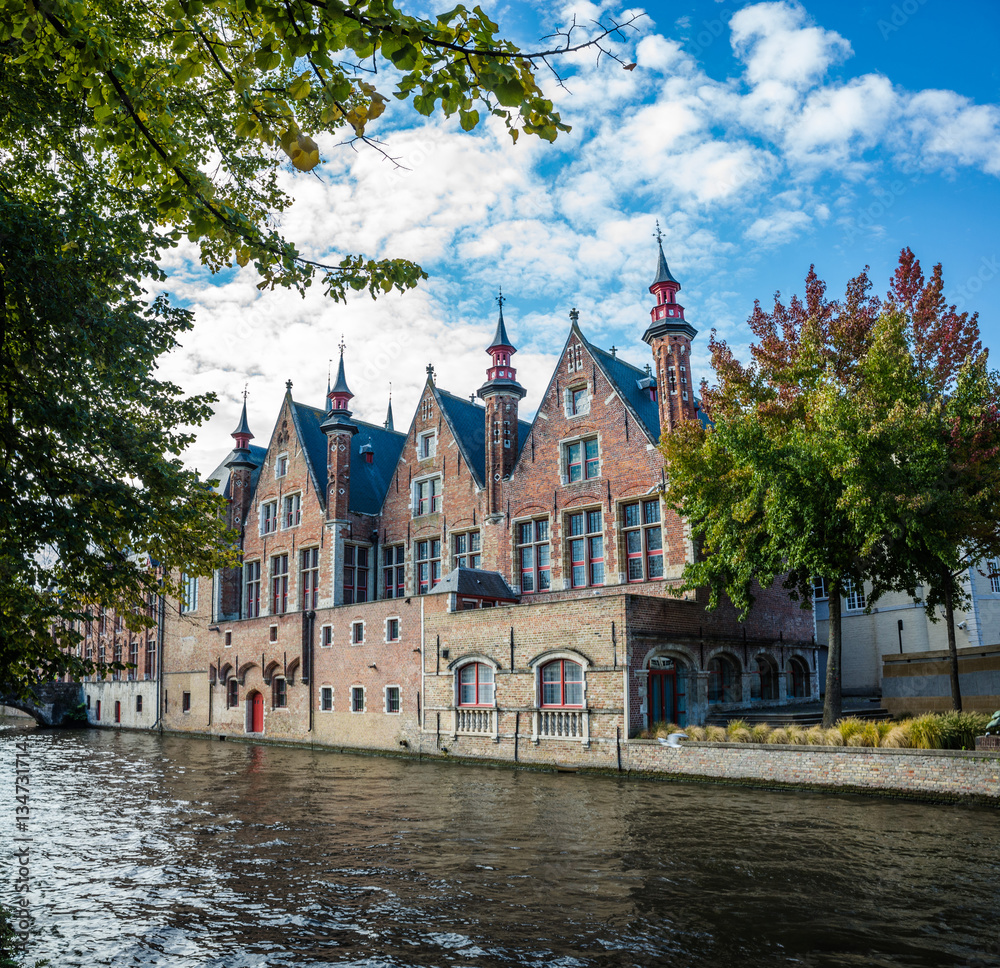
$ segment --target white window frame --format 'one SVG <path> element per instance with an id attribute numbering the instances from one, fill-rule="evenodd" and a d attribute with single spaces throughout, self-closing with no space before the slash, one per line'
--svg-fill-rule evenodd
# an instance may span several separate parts
<path id="1" fill-rule="evenodd" d="M 826 579 L 822 576 L 817 576 L 812 577 L 813 598 L 815 602 L 824 601 L 828 601 L 828 590 L 826 584 Z"/>
<path id="2" fill-rule="evenodd" d="M 281 530 L 287 530 L 296 527 L 301 523 L 302 499 L 302 494 L 299 490 L 283 496 L 281 506 Z M 287 519 L 289 515 L 289 509 L 291 509 L 294 517 L 293 523 L 287 523 Z"/>
<path id="3" fill-rule="evenodd" d="M 388 684 L 384 687 L 383 694 L 383 710 L 386 715 L 401 715 L 402 703 L 402 698 L 401 687 L 397 684 Z M 397 708 L 394 712 L 388 708 L 389 704 L 388 700 L 390 688 L 397 690 Z"/>
<path id="4" fill-rule="evenodd" d="M 842 592 L 845 599 L 845 611 L 852 612 L 856 612 L 863 611 L 866 607 L 867 603 L 863 583 L 861 585 L 860 590 L 855 588 L 852 580 L 848 578 L 844 578 L 842 584 Z M 857 603 L 860 599 L 860 605 Z"/>
<path id="5" fill-rule="evenodd" d="M 457 559 L 460 557 L 465 559 L 469 559 L 473 557 L 480 557 L 480 566 L 466 565 L 462 567 L 481 567 L 482 551 L 482 531 L 479 527 L 468 530 L 452 532 L 450 537 L 452 550 L 451 559 L 452 568 L 458 567 Z M 465 537 L 468 545 L 471 541 L 471 535 L 477 535 L 479 539 L 479 548 L 474 552 L 467 548 L 464 552 L 458 553 L 456 549 L 456 543 L 459 538 Z"/>
<path id="6" fill-rule="evenodd" d="M 435 429 L 417 434 L 417 456 L 418 460 L 427 460 L 436 457 L 437 441 L 437 433 Z"/>
<path id="7" fill-rule="evenodd" d="M 364 714 L 367 710 L 367 702 L 366 687 L 352 684 L 350 698 L 350 710 L 351 714 Z M 360 690 L 361 694 L 361 709 L 355 709 L 355 696 L 356 690 Z"/>
<path id="8" fill-rule="evenodd" d="M 356 620 L 351 622 L 351 645 L 354 646 L 365 644 L 365 626 L 366 624 L 364 620 Z M 360 640 L 356 636 L 356 630 L 360 625 L 361 633 Z"/>
<path id="9" fill-rule="evenodd" d="M 584 484 L 590 481 L 596 481 L 602 477 L 603 463 L 603 449 L 600 434 L 588 433 L 582 435 L 561 440 L 559 444 L 560 450 L 560 477 L 562 486 Z M 579 480 L 570 481 L 570 472 L 569 451 L 571 447 L 578 444 L 581 448 L 581 476 Z M 596 441 L 598 450 L 597 461 L 597 473 L 589 478 L 586 473 L 587 467 L 586 444 L 591 440 Z"/>
<path id="10" fill-rule="evenodd" d="M 592 398 L 589 382 L 580 383 L 576 382 L 566 387 L 563 392 L 564 396 L 563 402 L 565 416 L 570 419 L 590 414 Z M 584 391 L 585 396 L 578 409 L 574 407 L 574 395 L 580 391 Z"/>
<path id="11" fill-rule="evenodd" d="M 400 619 L 398 615 L 394 616 L 388 616 L 384 621 L 384 641 L 386 644 L 390 644 L 398 642 L 401 640 L 401 630 Z M 395 638 L 389 638 L 389 623 L 395 621 L 397 634 Z"/>
<path id="12" fill-rule="evenodd" d="M 259 532 L 261 536 L 278 532 L 278 513 L 279 509 L 277 499 L 262 502 L 259 509 Z M 268 519 L 267 511 L 268 507 L 273 509 L 273 515 Z M 267 523 L 273 523 L 272 527 L 266 529 Z"/>
<path id="13" fill-rule="evenodd" d="M 320 648 L 329 648 L 333 646 L 334 638 L 334 628 L 332 624 L 328 623 L 321 626 L 320 631 Z M 329 641 L 325 641 L 328 637 Z"/>
<path id="14" fill-rule="evenodd" d="M 443 496 L 443 485 L 441 473 L 434 473 L 413 480 L 411 491 L 411 505 L 412 517 L 426 517 L 432 514 L 440 513 Z M 430 497 L 431 511 L 421 512 L 419 493 L 421 484 L 437 481 L 437 492 Z"/>
<path id="15" fill-rule="evenodd" d="M 183 591 L 180 611 L 185 614 L 196 611 L 198 607 L 198 576 L 183 574 L 181 579 Z"/>
<path id="16" fill-rule="evenodd" d="M 990 592 L 993 594 L 1000 594 L 1000 560 L 996 559 L 988 559 L 984 562 L 986 575 L 989 582 Z"/>
<path id="17" fill-rule="evenodd" d="M 289 464 L 289 456 L 287 452 L 276 455 L 274 468 L 274 473 L 275 479 L 280 479 L 287 476 Z"/>

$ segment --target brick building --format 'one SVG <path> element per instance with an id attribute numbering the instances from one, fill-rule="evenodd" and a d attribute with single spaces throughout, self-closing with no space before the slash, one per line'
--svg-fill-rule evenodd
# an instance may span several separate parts
<path id="1" fill-rule="evenodd" d="M 523 420 L 518 408 L 525 394 L 512 360 L 516 350 L 501 307 L 484 380 L 475 395 L 456 395 L 437 386 L 431 366 L 417 407 L 405 432 L 394 429 L 391 408 L 382 427 L 353 419 L 344 353 L 322 409 L 293 400 L 291 381 L 266 448 L 254 447 L 245 404 L 232 452 L 213 475 L 229 502 L 229 524 L 241 534 L 242 567 L 197 580 L 185 605 L 168 611 L 164 657 L 164 726 L 173 729 L 248 734 L 342 746 L 455 752 L 492 758 L 613 764 L 619 744 L 655 721 L 701 722 L 710 709 L 748 703 L 779 704 L 793 696 L 818 695 L 812 618 L 778 589 L 765 590 L 744 624 L 728 604 L 707 613 L 705 595 L 675 592 L 685 564 L 695 551 L 684 523 L 663 502 L 664 466 L 656 444 L 681 421 L 701 419 L 689 355 L 696 332 L 676 298 L 681 287 L 668 267 L 660 244 L 649 327 L 650 360 L 638 367 L 588 341 L 574 309 L 564 347 L 533 420 Z"/>

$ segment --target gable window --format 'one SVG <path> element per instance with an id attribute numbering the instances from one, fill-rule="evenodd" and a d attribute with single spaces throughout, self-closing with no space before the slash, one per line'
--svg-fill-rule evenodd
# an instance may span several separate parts
<path id="1" fill-rule="evenodd" d="M 321 627 L 320 643 L 321 647 L 328 648 L 332 646 L 333 642 L 333 627 L 330 625 L 325 625 Z"/>
<path id="2" fill-rule="evenodd" d="M 566 481 L 570 483 L 597 478 L 600 471 L 599 448 L 598 439 L 596 437 L 577 441 L 564 445 L 564 461 L 566 469 Z"/>
<path id="3" fill-rule="evenodd" d="M 365 710 L 365 692 L 364 687 L 357 686 L 353 686 L 351 690 L 351 713 L 363 713 Z"/>
<path id="4" fill-rule="evenodd" d="M 349 604 L 366 602 L 368 593 L 369 559 L 369 548 L 347 545 L 344 549 L 344 603 Z"/>
<path id="5" fill-rule="evenodd" d="M 271 562 L 272 590 L 271 601 L 271 614 L 284 614 L 287 610 L 288 586 L 288 554 L 273 556 Z"/>
<path id="6" fill-rule="evenodd" d="M 275 677 L 272 682 L 272 690 L 273 708 L 286 708 L 287 704 L 287 693 L 286 680 L 282 677 Z"/>
<path id="7" fill-rule="evenodd" d="M 569 537 L 568 545 L 571 580 L 572 588 L 604 585 L 604 540 L 602 528 L 602 517 L 600 509 L 590 511 L 570 513 L 566 519 L 566 533 Z"/>
<path id="8" fill-rule="evenodd" d="M 564 397 L 565 411 L 567 416 L 583 415 L 590 413 L 590 402 L 589 389 L 587 384 L 567 388 L 564 392 Z"/>
<path id="9" fill-rule="evenodd" d="M 541 667 L 541 706 L 546 707 L 582 707 L 584 688 L 583 668 L 580 664 L 567 659 L 558 659 Z"/>
<path id="10" fill-rule="evenodd" d="M 385 686 L 385 712 L 388 714 L 400 714 L 400 686 Z"/>
<path id="11" fill-rule="evenodd" d="M 288 465 L 289 459 L 287 454 L 283 454 L 276 457 L 275 472 L 275 478 L 281 478 L 286 476 L 288 471 Z"/>
<path id="12" fill-rule="evenodd" d="M 184 574 L 181 578 L 182 594 L 181 611 L 185 613 L 195 611 L 198 606 L 198 577 Z"/>
<path id="13" fill-rule="evenodd" d="M 262 535 L 266 534 L 273 533 L 277 530 L 277 501 L 269 501 L 261 505 L 260 510 L 260 530 Z"/>
<path id="14" fill-rule="evenodd" d="M 438 512 L 440 508 L 441 482 L 439 477 L 434 477 L 417 482 L 414 486 L 414 516 L 421 516 Z"/>
<path id="15" fill-rule="evenodd" d="M 239 705 L 238 681 L 235 677 L 228 679 L 227 686 L 227 707 L 235 707 Z"/>
<path id="16" fill-rule="evenodd" d="M 297 493 L 285 496 L 283 500 L 283 515 L 282 524 L 283 528 L 289 528 L 297 526 L 300 522 L 301 514 L 301 495 Z"/>
<path id="17" fill-rule="evenodd" d="M 322 711 L 333 711 L 333 688 L 329 686 L 323 686 L 320 691 L 320 706 Z"/>
<path id="18" fill-rule="evenodd" d="M 418 459 L 427 459 L 435 456 L 436 452 L 436 432 L 431 431 L 423 433 L 418 436 Z"/>
<path id="19" fill-rule="evenodd" d="M 481 535 L 479 531 L 472 531 L 466 533 L 453 535 L 453 544 L 454 548 L 453 567 L 481 568 Z"/>
<path id="20" fill-rule="evenodd" d="M 484 663 L 474 662 L 464 666 L 458 671 L 459 706 L 494 706 L 494 671 L 492 667 Z"/>
<path id="21" fill-rule="evenodd" d="M 853 581 L 846 577 L 843 581 L 843 594 L 846 599 L 846 609 L 849 611 L 863 610 L 866 606 L 865 596 L 863 586 L 856 587 Z"/>
<path id="22" fill-rule="evenodd" d="M 301 570 L 302 610 L 316 609 L 318 602 L 319 568 L 319 548 L 304 549 L 301 553 Z"/>
<path id="23" fill-rule="evenodd" d="M 398 641 L 400 637 L 399 626 L 399 618 L 390 618 L 386 620 L 386 642 L 394 642 Z"/>
<path id="24" fill-rule="evenodd" d="M 548 518 L 518 523 L 517 527 L 517 558 L 520 575 L 521 591 L 527 593 L 548 591 L 550 587 L 550 560 L 549 523 Z"/>
<path id="25" fill-rule="evenodd" d="M 418 594 L 425 594 L 438 584 L 441 579 L 441 542 L 439 538 L 418 541 L 416 546 L 417 550 L 416 563 Z"/>
<path id="26" fill-rule="evenodd" d="M 396 546 L 383 548 L 383 597 L 387 599 L 405 596 L 405 549 L 403 545 Z"/>
<path id="27" fill-rule="evenodd" d="M 663 577 L 662 533 L 660 523 L 660 505 L 658 499 L 653 499 L 628 503 L 623 508 L 623 530 L 625 543 L 628 581 L 641 581 Z"/>

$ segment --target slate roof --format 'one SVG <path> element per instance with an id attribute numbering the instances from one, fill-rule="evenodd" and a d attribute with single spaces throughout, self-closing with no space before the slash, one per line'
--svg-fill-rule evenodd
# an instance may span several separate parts
<path id="1" fill-rule="evenodd" d="M 496 347 L 509 347 L 512 351 L 516 351 L 513 344 L 509 338 L 506 331 L 501 304 L 497 326 L 494 337 L 486 352 Z"/>
<path id="2" fill-rule="evenodd" d="M 487 598 L 508 601 L 517 601 L 519 596 L 515 594 L 501 574 L 494 571 L 468 568 L 459 566 L 444 577 L 428 594 L 444 594 L 453 592 L 466 597 Z"/>
<path id="3" fill-rule="evenodd" d="M 216 488 L 216 492 L 228 498 L 229 495 L 230 468 L 226 466 L 236 452 L 235 450 L 229 453 L 222 462 L 211 474 L 208 479 L 219 482 Z M 260 469 L 265 459 L 267 452 L 266 448 L 250 444 L 248 448 L 251 461 L 254 465 L 251 474 L 250 486 L 252 492 L 255 487 L 259 477 Z"/>
<path id="4" fill-rule="evenodd" d="M 485 428 L 485 408 L 463 397 L 459 397 L 435 386 L 434 390 L 441 410 L 460 448 L 463 458 L 470 468 L 477 483 L 480 487 L 484 486 L 486 449 Z M 524 446 L 532 426 L 528 421 L 518 420 L 518 435 L 519 451 Z"/>
<path id="5" fill-rule="evenodd" d="M 352 437 L 350 502 L 349 509 L 356 513 L 379 515 L 407 436 L 360 420 L 354 420 L 359 432 Z M 323 496 L 321 503 L 325 506 L 325 498 L 327 491 L 327 462 L 326 455 L 327 439 L 320 427 L 326 415 L 322 410 L 304 404 L 292 402 L 292 413 L 299 439 L 304 449 L 316 492 Z M 375 460 L 369 465 L 359 450 L 366 443 L 372 446 Z"/>
<path id="6" fill-rule="evenodd" d="M 639 388 L 638 381 L 645 379 L 648 375 L 645 370 L 635 366 L 585 340 L 587 347 L 606 376 L 629 406 L 633 413 L 641 422 L 653 442 L 658 442 L 660 437 L 659 407 L 657 403 L 651 399 L 649 393 Z"/>
<path id="7" fill-rule="evenodd" d="M 679 290 L 681 287 L 680 282 L 673 277 L 667 265 L 662 246 L 660 242 L 658 257 L 657 274 L 650 288 L 654 285 L 665 282 L 676 284 Z"/>

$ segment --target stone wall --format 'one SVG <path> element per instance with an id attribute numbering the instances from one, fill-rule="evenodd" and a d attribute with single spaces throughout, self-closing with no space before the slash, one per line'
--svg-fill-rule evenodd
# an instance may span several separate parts
<path id="1" fill-rule="evenodd" d="M 920 799 L 960 800 L 973 799 L 1000 806 L 1000 753 L 846 747 L 794 747 L 767 745 L 687 743 L 675 750 L 652 741 L 629 741 L 623 759 L 623 768 L 669 777 L 711 780 L 750 786 L 811 788 L 904 796 Z"/>
<path id="2" fill-rule="evenodd" d="M 883 657 L 882 704 L 894 716 L 927 712 L 943 712 L 952 709 L 950 657 L 947 649 Z M 963 710 L 991 713 L 1000 708 L 1000 644 L 979 648 L 959 649 L 959 679 Z"/>

